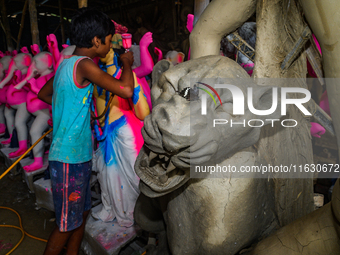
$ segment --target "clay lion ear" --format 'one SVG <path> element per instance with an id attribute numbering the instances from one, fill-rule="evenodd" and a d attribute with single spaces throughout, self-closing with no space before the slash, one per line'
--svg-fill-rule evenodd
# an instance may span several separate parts
<path id="1" fill-rule="evenodd" d="M 169 61 L 164 59 L 164 60 L 157 62 L 153 69 L 152 74 L 152 85 L 158 83 L 159 79 L 163 73 L 172 67 L 173 67 L 173 64 Z"/>

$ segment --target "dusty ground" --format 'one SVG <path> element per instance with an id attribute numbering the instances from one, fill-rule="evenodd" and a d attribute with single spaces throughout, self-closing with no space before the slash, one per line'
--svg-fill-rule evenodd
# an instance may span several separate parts
<path id="1" fill-rule="evenodd" d="M 26 232 L 39 238 L 48 239 L 49 236 L 55 225 L 54 219 L 55 213 L 42 208 L 39 210 L 35 210 L 35 195 L 29 192 L 27 185 L 22 180 L 21 175 L 13 176 L 9 174 L 0 180 L 0 206 L 9 207 L 17 211 L 21 217 L 23 226 Z M 4 255 L 17 244 L 21 237 L 21 231 L 13 228 L 0 228 L 0 255 Z M 25 236 L 24 240 L 12 254 L 15 255 L 38 255 L 43 253 L 46 243 Z M 0 209 L 0 225 L 12 225 L 19 226 L 19 220 L 15 213 L 8 210 Z M 0 173 L 2 174 L 6 169 L 4 163 L 4 159 L 0 157 Z M 83 254 L 81 251 L 79 254 Z"/>
<path id="2" fill-rule="evenodd" d="M 40 238 L 47 239 L 55 225 L 55 222 L 49 221 L 54 218 L 54 213 L 45 209 L 35 210 L 35 195 L 30 193 L 26 183 L 23 182 L 21 175 L 11 176 L 9 174 L 0 180 L 0 206 L 8 207 L 17 211 L 21 217 L 23 226 L 26 232 Z M 13 228 L 2 228 L 0 231 L 0 255 L 6 254 L 12 247 L 14 247 L 21 237 L 21 231 Z M 18 254 L 32 255 L 43 254 L 45 243 L 28 237 L 26 236 L 20 245 L 12 254 Z M 5 225 L 3 224 L 19 226 L 19 220 L 15 213 L 4 209 L 0 209 L 0 224 Z M 4 159 L 0 157 L 0 173 L 4 172 L 6 168 L 4 164 Z"/>

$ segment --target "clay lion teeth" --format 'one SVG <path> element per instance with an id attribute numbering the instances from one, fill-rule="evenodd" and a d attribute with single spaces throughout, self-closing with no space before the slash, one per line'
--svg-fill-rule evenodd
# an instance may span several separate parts
<path id="1" fill-rule="evenodd" d="M 156 156 L 157 158 L 157 154 L 151 151 L 150 150 L 149 158 L 149 162 L 155 158 Z"/>
<path id="2" fill-rule="evenodd" d="M 168 173 L 174 170 L 175 169 L 177 168 L 173 165 L 172 161 L 170 161 L 166 171 L 166 173 Z"/>
<path id="3" fill-rule="evenodd" d="M 164 159 L 166 163 L 167 162 L 168 162 L 170 158 L 163 154 L 159 154 L 161 155 L 158 155 L 160 159 Z"/>
<path id="4" fill-rule="evenodd" d="M 168 176 L 166 175 L 162 175 L 160 176 L 159 177 L 159 181 L 164 184 L 165 183 L 167 182 L 168 178 Z"/>

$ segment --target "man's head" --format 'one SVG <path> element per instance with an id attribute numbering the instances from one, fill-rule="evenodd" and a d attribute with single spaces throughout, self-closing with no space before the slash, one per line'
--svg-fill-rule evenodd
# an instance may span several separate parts
<path id="1" fill-rule="evenodd" d="M 115 32 L 115 28 L 113 23 L 109 17 L 104 13 L 100 11 L 87 9 L 88 8 L 81 8 L 78 12 L 72 19 L 71 26 L 71 44 L 75 45 L 80 48 L 91 48 L 93 45 L 93 40 L 95 36 L 100 39 L 102 44 L 105 44 L 105 38 L 109 35 L 113 35 Z"/>

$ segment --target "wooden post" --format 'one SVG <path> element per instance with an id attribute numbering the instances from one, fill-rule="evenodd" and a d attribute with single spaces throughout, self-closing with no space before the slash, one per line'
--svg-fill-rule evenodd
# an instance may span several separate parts
<path id="1" fill-rule="evenodd" d="M 62 0 L 57 1 L 59 2 L 59 12 L 60 18 L 61 30 L 62 40 L 62 44 L 65 44 L 66 42 L 65 36 L 64 21 L 62 9 L 63 9 Z"/>
<path id="2" fill-rule="evenodd" d="M 24 6 L 22 13 L 21 21 L 20 26 L 20 27 L 17 39 L 17 45 L 16 49 L 19 50 L 21 38 L 23 30 L 25 18 L 25 16 L 28 4 L 28 0 L 26 0 Z"/>
<path id="3" fill-rule="evenodd" d="M 209 3 L 211 1 L 207 0 L 195 0 L 194 5 L 194 25 L 195 25 L 200 16 L 205 9 Z"/>
<path id="4" fill-rule="evenodd" d="M 272 0 L 270 1 L 257 1 L 256 22 L 257 30 L 255 64 L 253 75 L 256 78 L 282 78 L 280 79 L 262 79 L 258 82 L 268 82 L 274 85 L 273 81 L 285 80 L 283 78 L 295 78 L 285 82 L 284 86 L 302 87 L 308 88 L 303 78 L 306 78 L 306 56 L 303 52 L 284 73 L 280 67 L 283 61 L 303 32 L 305 25 L 298 8 L 297 9 L 298 0 L 289 0 L 290 7 L 289 11 L 285 14 L 287 0 Z M 309 120 L 303 116 L 297 107 L 290 107 L 286 119 L 292 119 L 298 122 L 297 126 L 291 129 L 285 128 L 280 125 L 275 125 L 273 128 L 269 125 L 261 129 L 261 135 L 258 144 L 258 153 L 266 159 L 267 164 L 274 166 L 282 165 L 287 166 L 294 165 L 298 166 L 313 163 L 313 155 Z M 301 177 L 301 173 L 294 173 L 294 178 L 274 178 L 275 187 L 276 213 L 281 226 L 287 225 L 294 220 L 307 214 L 313 210 L 313 173 Z M 296 83 L 292 83 L 293 79 Z"/>
<path id="5" fill-rule="evenodd" d="M 0 0 L 1 2 L 1 12 L 3 28 L 6 36 L 7 49 L 10 51 L 14 50 L 14 47 L 11 38 L 12 37 L 11 34 L 9 23 L 7 16 L 7 12 L 5 2 L 5 0 Z"/>
<path id="6" fill-rule="evenodd" d="M 31 28 L 32 40 L 32 44 L 36 44 L 40 46 L 39 33 L 37 18 L 36 1 L 34 0 L 28 0 L 29 2 L 29 8 L 30 18 Z"/>
<path id="7" fill-rule="evenodd" d="M 78 8 L 88 7 L 87 6 L 87 0 L 78 0 Z"/>
<path id="8" fill-rule="evenodd" d="M 176 19 L 177 21 L 176 12 L 176 0 L 174 0 L 173 3 L 172 14 L 173 12 L 173 23 L 174 41 L 178 40 L 177 39 L 177 23 Z"/>

